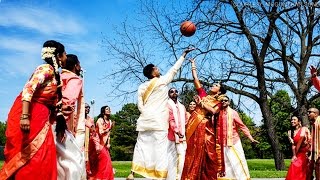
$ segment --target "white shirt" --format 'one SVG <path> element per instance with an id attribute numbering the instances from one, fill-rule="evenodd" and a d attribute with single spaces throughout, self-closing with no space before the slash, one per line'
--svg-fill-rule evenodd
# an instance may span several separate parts
<path id="1" fill-rule="evenodd" d="M 141 84 L 138 89 L 138 107 L 141 114 L 137 121 L 137 131 L 158 130 L 163 130 L 168 131 L 168 123 L 169 113 L 167 105 L 168 101 L 168 84 L 171 82 L 181 66 L 185 58 L 182 55 L 177 62 L 170 69 L 164 76 L 160 76 L 156 84 L 154 89 L 147 100 L 145 104 L 143 104 L 142 97 L 145 91 L 148 87 L 151 81 L 149 80 Z"/>

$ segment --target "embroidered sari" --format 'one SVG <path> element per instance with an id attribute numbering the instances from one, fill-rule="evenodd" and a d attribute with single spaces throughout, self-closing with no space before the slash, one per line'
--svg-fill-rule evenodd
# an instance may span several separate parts
<path id="1" fill-rule="evenodd" d="M 57 170 L 56 151 L 53 134 L 51 129 L 51 125 L 49 121 L 51 112 L 49 107 L 53 107 L 55 105 L 57 98 L 56 94 L 57 86 L 56 80 L 55 80 L 53 68 L 49 64 L 44 64 L 39 66 L 25 86 L 22 93 L 17 97 L 8 115 L 7 123 L 6 136 L 7 138 L 4 151 L 5 161 L 0 173 L 0 179 L 22 179 L 57 180 Z M 22 100 L 30 102 L 29 112 L 30 114 L 30 130 L 28 133 L 24 132 L 20 129 L 20 117 L 22 113 Z"/>
<path id="2" fill-rule="evenodd" d="M 222 160 L 217 156 L 216 147 L 216 139 L 214 127 L 211 118 L 207 116 L 209 112 L 205 109 L 199 106 L 197 106 L 195 110 L 192 112 L 187 124 L 186 129 L 187 147 L 185 160 L 184 167 L 181 179 L 188 180 L 216 180 L 219 166 L 219 160 Z M 221 108 L 220 97 L 218 96 L 207 95 L 202 88 L 198 92 L 203 102 L 218 110 Z M 220 155 L 221 158 L 221 152 Z"/>

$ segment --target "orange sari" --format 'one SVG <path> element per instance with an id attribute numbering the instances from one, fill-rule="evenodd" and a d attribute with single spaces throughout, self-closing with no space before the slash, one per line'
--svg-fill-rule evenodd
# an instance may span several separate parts
<path id="1" fill-rule="evenodd" d="M 215 132 L 212 120 L 207 118 L 208 111 L 198 105 L 191 115 L 186 126 L 187 147 L 185 160 L 184 167 L 181 179 L 190 180 L 216 180 L 219 166 L 219 159 L 217 155 L 216 148 L 216 139 Z M 218 96 L 205 95 L 203 88 L 199 94 L 203 102 L 218 110 L 220 109 L 221 105 L 220 101 Z"/>

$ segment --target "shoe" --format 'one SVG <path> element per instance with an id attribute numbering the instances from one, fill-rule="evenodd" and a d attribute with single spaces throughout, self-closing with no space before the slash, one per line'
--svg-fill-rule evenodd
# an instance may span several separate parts
<path id="1" fill-rule="evenodd" d="M 134 180 L 134 178 L 133 174 L 129 174 L 127 178 L 125 179 L 128 180 Z"/>

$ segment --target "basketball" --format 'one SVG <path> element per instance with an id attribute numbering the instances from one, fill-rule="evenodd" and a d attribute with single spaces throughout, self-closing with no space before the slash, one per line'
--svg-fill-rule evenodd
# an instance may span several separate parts
<path id="1" fill-rule="evenodd" d="M 190 21 L 184 21 L 182 24 L 181 22 L 180 29 L 181 34 L 187 37 L 189 37 L 195 34 L 196 30 L 196 27 L 194 23 Z"/>

